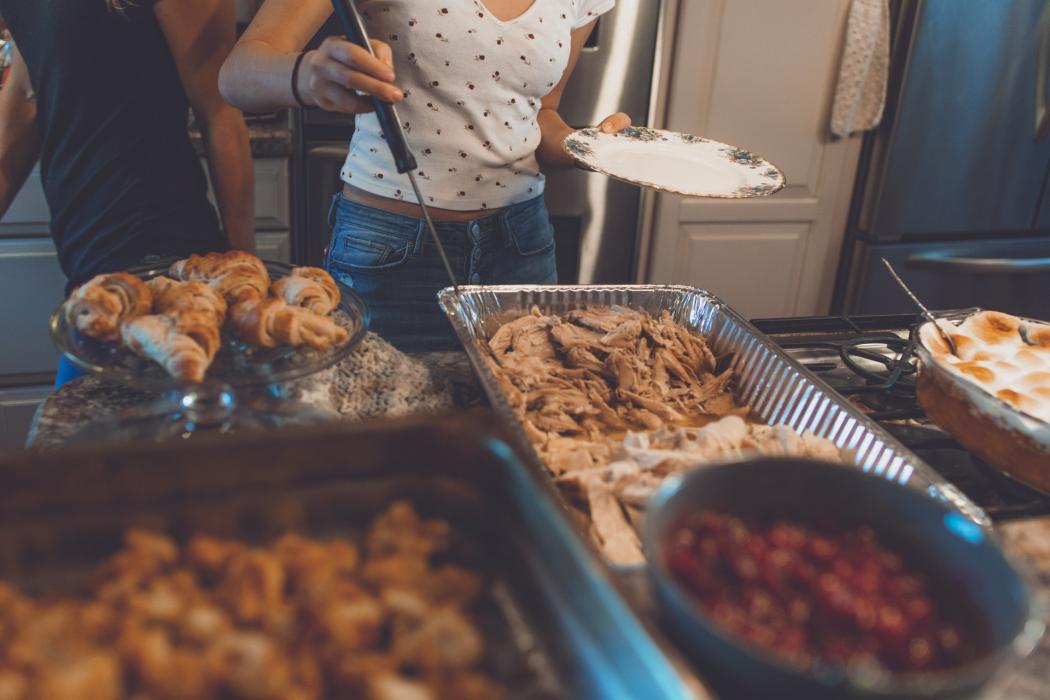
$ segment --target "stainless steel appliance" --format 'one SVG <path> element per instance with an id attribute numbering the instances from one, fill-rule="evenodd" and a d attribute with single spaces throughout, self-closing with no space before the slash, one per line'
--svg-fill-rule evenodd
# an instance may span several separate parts
<path id="1" fill-rule="evenodd" d="M 632 282 L 637 254 L 641 193 L 636 187 L 575 169 L 550 173 L 547 182 L 547 201 L 556 233 L 559 278 L 564 283 L 603 283 Z M 661 14 L 668 0 L 619 0 L 613 10 L 601 17 L 584 50 L 565 93 L 560 112 L 573 127 L 591 126 L 618 110 L 629 113 L 636 124 L 648 124 Z M 339 172 L 353 130 L 351 117 L 301 109 L 296 116 L 296 148 L 293 160 L 293 260 L 303 263 L 319 264 L 330 234 L 327 217 L 331 196 L 341 188 Z M 314 41 L 337 31 L 330 21 Z"/>
<path id="2" fill-rule="evenodd" d="M 892 313 L 912 311 L 908 300 L 881 264 L 880 256 L 889 259 L 917 294 L 933 309 L 980 306 L 1036 317 L 1050 317 L 1050 143 L 1048 137 L 1047 86 L 1050 57 L 1050 3 L 1046 0 L 991 2 L 984 0 L 899 0 L 893 3 L 894 30 L 890 96 L 883 125 L 865 141 L 832 309 L 854 313 Z"/>

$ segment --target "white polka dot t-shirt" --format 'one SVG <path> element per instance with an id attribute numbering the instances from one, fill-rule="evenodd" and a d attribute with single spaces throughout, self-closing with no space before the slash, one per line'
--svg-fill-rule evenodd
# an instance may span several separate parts
<path id="1" fill-rule="evenodd" d="M 418 161 L 417 178 L 429 205 L 452 210 L 495 209 L 530 199 L 543 193 L 544 181 L 534 153 L 541 140 L 537 118 L 543 98 L 559 82 L 568 64 L 572 31 L 586 25 L 613 7 L 615 0 L 538 0 L 518 18 L 504 22 L 495 17 L 480 0 L 357 0 L 371 38 L 387 42 L 392 48 L 398 85 L 406 96 L 397 108 L 410 145 Z M 374 114 L 358 115 L 350 152 L 341 172 L 343 181 L 376 195 L 415 202 L 407 176 L 398 173 Z"/>

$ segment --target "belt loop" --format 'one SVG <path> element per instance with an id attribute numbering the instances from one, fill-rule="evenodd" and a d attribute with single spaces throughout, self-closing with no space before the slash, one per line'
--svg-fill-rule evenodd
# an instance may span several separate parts
<path id="1" fill-rule="evenodd" d="M 427 226 L 424 219 L 420 219 L 418 225 L 416 238 L 413 244 L 412 256 L 422 254 L 425 243 L 425 239 L 427 232 Z"/>
<path id="2" fill-rule="evenodd" d="M 512 241 L 511 226 L 509 220 L 510 210 L 517 205 L 511 205 L 502 209 L 499 214 L 499 225 L 502 236 L 502 244 L 505 246 L 509 245 Z"/>
<path id="3" fill-rule="evenodd" d="M 332 197 L 327 219 L 329 227 L 330 228 L 334 229 L 336 219 L 338 210 L 338 206 L 340 201 L 341 193 L 337 192 Z"/>

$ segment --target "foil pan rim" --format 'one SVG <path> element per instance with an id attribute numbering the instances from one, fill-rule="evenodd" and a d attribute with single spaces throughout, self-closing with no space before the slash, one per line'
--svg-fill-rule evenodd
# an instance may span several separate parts
<path id="1" fill-rule="evenodd" d="M 822 399 L 833 405 L 872 438 L 884 444 L 884 454 L 902 463 L 902 469 L 911 469 L 906 481 L 881 473 L 875 465 L 850 464 L 850 466 L 888 478 L 913 488 L 912 475 L 920 479 L 928 496 L 946 502 L 962 514 L 986 529 L 992 528 L 992 521 L 983 510 L 876 422 L 869 418 L 812 372 L 789 356 L 770 339 L 718 297 L 707 290 L 686 285 L 645 285 L 611 284 L 607 285 L 462 285 L 457 291 L 450 286 L 438 292 L 438 301 L 453 327 L 493 407 L 508 421 L 522 445 L 528 449 L 531 459 L 553 483 L 553 478 L 500 389 L 497 379 L 481 356 L 476 344 L 481 339 L 468 324 L 462 304 L 464 300 L 488 295 L 492 296 L 530 293 L 577 296 L 602 293 L 632 293 L 641 294 L 676 293 L 702 299 L 739 328 L 747 340 L 759 346 L 776 360 L 767 367 L 761 379 L 766 379 L 778 369 L 788 368 L 807 382 Z M 502 311 L 528 313 L 527 307 Z"/>

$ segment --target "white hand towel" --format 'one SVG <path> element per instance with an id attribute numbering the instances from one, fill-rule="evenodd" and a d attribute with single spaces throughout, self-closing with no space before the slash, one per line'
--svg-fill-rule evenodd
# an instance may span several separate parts
<path id="1" fill-rule="evenodd" d="M 831 117 L 831 130 L 834 135 L 844 137 L 858 131 L 873 129 L 880 123 L 885 105 L 889 62 L 890 26 L 888 0 L 851 0 L 844 46 Z"/>

